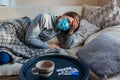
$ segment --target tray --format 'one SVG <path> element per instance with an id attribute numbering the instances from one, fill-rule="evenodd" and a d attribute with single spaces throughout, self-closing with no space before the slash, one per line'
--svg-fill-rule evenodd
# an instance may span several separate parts
<path id="1" fill-rule="evenodd" d="M 37 58 L 30 60 L 21 67 L 23 68 L 21 68 L 19 73 L 20 73 L 19 75 L 21 80 L 89 80 L 89 71 L 87 67 L 80 61 L 79 61 L 76 59 L 75 58 L 63 55 L 44 55 L 46 56 L 41 56 Z M 36 66 L 34 65 L 39 61 L 41 60 L 51 60 L 55 62 L 55 69 L 53 73 L 50 77 L 46 78 L 41 77 L 37 75 L 33 75 L 31 71 L 32 68 Z M 75 76 L 65 75 L 60 76 L 57 74 L 56 69 L 67 67 L 71 67 L 70 66 L 78 69 L 79 71 L 79 76 Z"/>

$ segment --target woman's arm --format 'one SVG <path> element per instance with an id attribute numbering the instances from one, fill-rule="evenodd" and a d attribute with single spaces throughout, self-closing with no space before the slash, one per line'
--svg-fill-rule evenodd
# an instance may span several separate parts
<path id="1" fill-rule="evenodd" d="M 25 38 L 26 42 L 27 43 L 39 48 L 48 48 L 48 43 L 41 40 L 39 37 L 40 31 L 41 33 L 39 22 L 40 18 L 42 18 L 41 16 L 43 15 L 38 15 L 32 22 L 27 31 L 26 34 Z M 42 20 L 44 25 L 44 23 L 45 19 L 44 18 Z M 42 24 L 41 23 L 41 25 L 42 25 Z"/>
<path id="2" fill-rule="evenodd" d="M 73 34 L 69 34 L 61 33 L 57 35 L 59 42 L 60 47 L 65 49 L 69 49 L 73 43 L 74 38 Z"/>

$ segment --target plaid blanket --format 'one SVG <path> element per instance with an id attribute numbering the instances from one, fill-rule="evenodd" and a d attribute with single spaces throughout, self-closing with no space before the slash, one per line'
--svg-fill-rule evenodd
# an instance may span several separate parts
<path id="1" fill-rule="evenodd" d="M 27 28 L 29 25 L 31 20 L 30 19 L 26 17 L 23 17 L 19 19 L 15 19 L 4 22 L 0 27 L 0 51 L 8 51 L 10 55 L 11 55 L 13 59 L 12 62 L 15 63 L 15 62 L 20 63 L 24 63 L 30 59 L 41 56 L 41 55 L 56 54 L 67 54 L 63 51 L 65 50 L 52 48 L 46 49 L 39 49 L 29 45 L 25 43 L 25 35 Z"/>

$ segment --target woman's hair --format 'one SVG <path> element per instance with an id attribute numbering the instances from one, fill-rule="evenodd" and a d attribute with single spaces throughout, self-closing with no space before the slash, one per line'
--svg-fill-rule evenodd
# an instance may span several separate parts
<path id="1" fill-rule="evenodd" d="M 68 16 L 69 16 L 73 18 L 77 18 L 79 21 L 80 19 L 79 13 L 78 15 L 76 12 L 70 11 L 65 13 L 61 16 Z M 60 15 L 58 18 L 59 19 L 61 17 Z"/>
<path id="2" fill-rule="evenodd" d="M 81 19 L 80 15 L 75 12 L 71 11 L 69 11 L 65 13 L 61 16 L 68 16 L 73 18 L 77 18 L 77 19 L 80 24 L 80 19 Z M 56 24 L 58 21 L 61 17 L 60 15 L 57 19 Z M 79 23 L 78 26 L 74 32 L 76 32 L 79 28 Z"/>
<path id="3" fill-rule="evenodd" d="M 80 23 L 81 16 L 80 18 L 79 14 L 75 13 L 77 12 L 70 11 L 63 14 L 63 15 L 72 17 L 73 18 L 77 18 L 77 19 L 79 22 Z M 76 32 L 79 28 L 79 23 L 78 26 L 74 32 Z"/>
<path id="4" fill-rule="evenodd" d="M 63 15 L 72 17 L 73 18 L 78 18 L 79 21 L 80 17 L 76 12 L 70 11 L 63 14 Z"/>

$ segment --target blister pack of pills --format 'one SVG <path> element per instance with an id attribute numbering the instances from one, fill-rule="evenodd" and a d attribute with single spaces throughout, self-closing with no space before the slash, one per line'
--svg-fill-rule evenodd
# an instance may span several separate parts
<path id="1" fill-rule="evenodd" d="M 81 75 L 80 74 L 78 69 L 73 67 L 63 67 L 65 68 L 60 68 L 55 71 L 57 72 L 59 76 L 64 75 L 77 76 Z"/>

